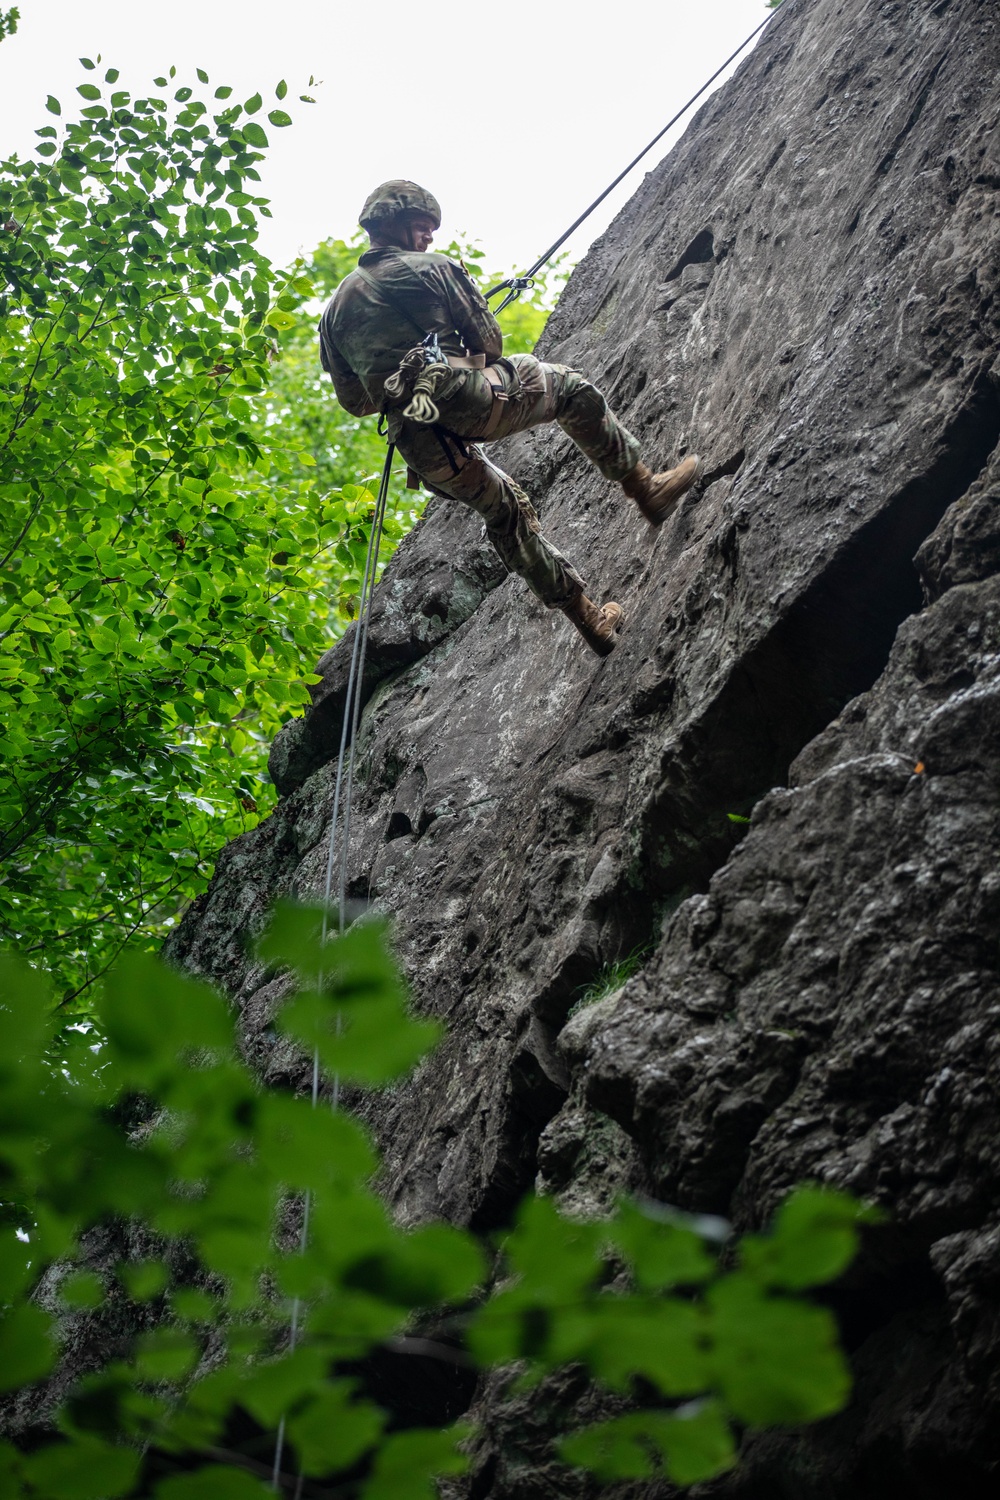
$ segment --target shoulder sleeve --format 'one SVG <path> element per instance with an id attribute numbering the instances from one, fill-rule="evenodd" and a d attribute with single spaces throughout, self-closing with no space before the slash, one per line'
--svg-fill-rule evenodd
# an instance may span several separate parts
<path id="1" fill-rule="evenodd" d="M 484 352 L 489 359 L 496 359 L 502 354 L 503 342 L 502 332 L 486 301 L 466 271 L 454 262 L 441 258 L 450 316 L 454 319 L 454 326 L 471 352 Z"/>
<path id="2" fill-rule="evenodd" d="M 324 316 L 319 325 L 320 356 L 323 369 L 331 376 L 338 401 L 350 414 L 359 417 L 374 414 L 378 409 L 360 379 L 340 353 L 331 337 Z"/>

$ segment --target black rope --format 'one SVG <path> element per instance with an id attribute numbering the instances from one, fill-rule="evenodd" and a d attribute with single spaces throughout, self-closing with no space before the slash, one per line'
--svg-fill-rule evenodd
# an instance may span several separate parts
<path id="1" fill-rule="evenodd" d="M 774 17 L 768 15 L 657 134 L 568 228 L 523 275 L 509 278 L 487 292 L 485 297 L 490 298 L 507 289 L 508 293 L 496 310 L 496 316 L 525 289 L 530 288 L 537 273 L 575 231 L 706 91 L 712 84 Z"/>

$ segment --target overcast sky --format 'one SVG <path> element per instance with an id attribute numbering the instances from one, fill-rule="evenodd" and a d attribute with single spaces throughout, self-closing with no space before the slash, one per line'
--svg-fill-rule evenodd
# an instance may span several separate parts
<path id="1" fill-rule="evenodd" d="M 76 59 L 97 56 L 122 72 L 117 87 L 143 93 L 172 63 L 182 81 L 197 85 L 196 66 L 209 72 L 212 85 L 234 85 L 234 100 L 261 91 L 266 103 L 258 116 L 272 139 L 263 188 L 273 206 L 261 246 L 278 262 L 309 249 L 330 234 L 348 237 L 367 192 L 387 177 L 410 177 L 430 188 L 443 204 L 442 243 L 459 232 L 482 240 L 490 267 L 525 267 L 552 242 L 766 15 L 763 0 L 617 0 L 593 9 L 580 0 L 456 4 L 456 0 L 18 0 L 22 20 L 14 36 L 0 43 L 0 153 L 32 151 L 50 92 L 62 101 L 64 120 L 82 101 L 75 90 L 87 75 Z M 570 242 L 577 259 L 639 184 L 687 122 L 663 141 Z M 282 77 L 294 125 L 275 131 L 263 119 Z M 297 95 L 313 93 L 319 102 L 298 104 Z"/>

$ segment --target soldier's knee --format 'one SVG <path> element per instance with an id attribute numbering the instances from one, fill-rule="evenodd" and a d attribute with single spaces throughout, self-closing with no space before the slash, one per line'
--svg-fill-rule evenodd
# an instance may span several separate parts
<path id="1" fill-rule="evenodd" d="M 567 382 L 567 387 L 563 400 L 560 416 L 570 423 L 581 428 L 594 426 L 602 423 L 607 412 L 607 404 L 603 394 L 584 377 L 574 372 L 570 372 L 575 379 Z"/>

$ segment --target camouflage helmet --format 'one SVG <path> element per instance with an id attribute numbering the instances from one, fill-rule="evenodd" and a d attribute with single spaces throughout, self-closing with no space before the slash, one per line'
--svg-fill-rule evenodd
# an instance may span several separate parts
<path id="1" fill-rule="evenodd" d="M 369 233 L 378 225 L 405 214 L 422 214 L 434 219 L 435 228 L 440 228 L 441 218 L 440 206 L 432 194 L 414 182 L 403 180 L 390 180 L 378 186 L 367 198 L 359 218 L 359 224 Z"/>

